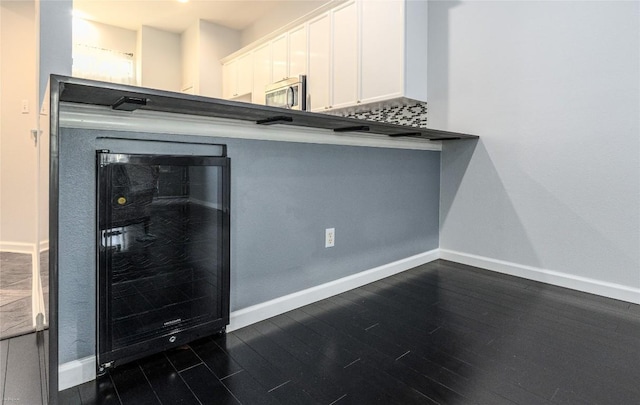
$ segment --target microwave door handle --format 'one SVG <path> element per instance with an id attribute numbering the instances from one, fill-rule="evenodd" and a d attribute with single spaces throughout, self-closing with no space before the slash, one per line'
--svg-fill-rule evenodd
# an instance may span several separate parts
<path id="1" fill-rule="evenodd" d="M 289 87 L 287 90 L 287 107 L 288 109 L 292 109 L 294 105 L 294 95 L 295 95 L 293 87 Z"/>

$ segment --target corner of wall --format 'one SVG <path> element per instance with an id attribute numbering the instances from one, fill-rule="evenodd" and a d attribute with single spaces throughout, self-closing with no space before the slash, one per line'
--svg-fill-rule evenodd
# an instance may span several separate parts
<path id="1" fill-rule="evenodd" d="M 440 258 L 463 264 L 535 281 L 606 297 L 633 303 L 640 304 L 640 288 L 636 288 L 586 277 L 577 276 L 572 274 L 510 262 L 492 258 L 446 249 L 440 249 Z"/>

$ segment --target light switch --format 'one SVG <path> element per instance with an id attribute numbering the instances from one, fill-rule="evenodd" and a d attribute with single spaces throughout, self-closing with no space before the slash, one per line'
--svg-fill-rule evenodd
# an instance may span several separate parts
<path id="1" fill-rule="evenodd" d="M 23 99 L 22 101 L 21 108 L 21 112 L 22 114 L 26 114 L 29 113 L 29 100 L 27 99 Z"/>

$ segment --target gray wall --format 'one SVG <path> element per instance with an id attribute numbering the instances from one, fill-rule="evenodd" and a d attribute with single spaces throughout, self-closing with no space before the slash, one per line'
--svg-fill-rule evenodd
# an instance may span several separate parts
<path id="1" fill-rule="evenodd" d="M 427 251 L 438 247 L 438 229 L 440 152 L 307 144 L 281 142 L 140 134 L 62 129 L 60 139 L 60 288 L 59 327 L 60 364 L 94 354 L 95 335 L 94 176 L 95 149 L 108 148 L 115 152 L 141 152 L 140 143 L 95 139 L 100 136 L 132 136 L 139 138 L 210 141 L 227 143 L 232 165 L 231 311 L 236 310 Z M 162 143 L 144 145 L 147 153 L 216 153 L 205 148 Z M 336 227 L 336 246 L 324 249 L 324 229 Z"/>
<path id="2" fill-rule="evenodd" d="M 634 288 L 640 288 L 640 102 L 640 2 L 601 2 L 453 2 L 429 2 L 429 122 L 432 127 L 481 135 L 479 143 L 453 143 L 444 145 L 442 158 L 441 248 L 591 279 L 596 283 L 611 283 Z"/>

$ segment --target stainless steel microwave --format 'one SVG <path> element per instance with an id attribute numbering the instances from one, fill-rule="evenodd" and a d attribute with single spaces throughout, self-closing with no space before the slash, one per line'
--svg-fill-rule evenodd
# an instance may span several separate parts
<path id="1" fill-rule="evenodd" d="M 306 75 L 299 75 L 301 76 L 282 80 L 266 86 L 265 97 L 266 105 L 297 110 L 306 110 Z"/>

